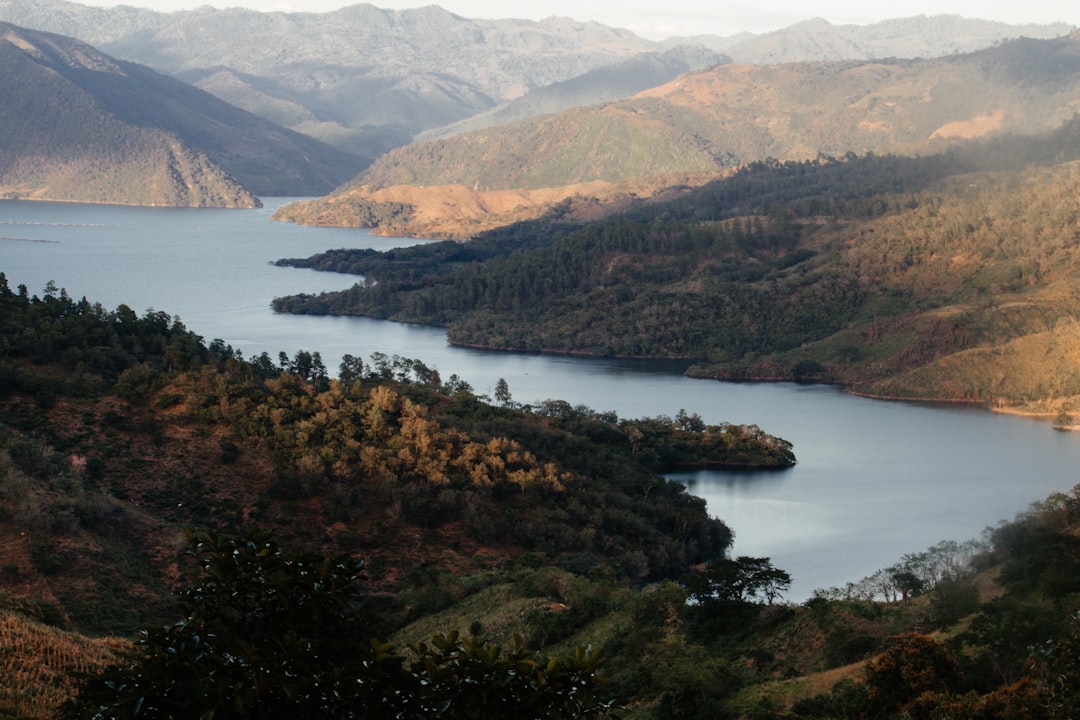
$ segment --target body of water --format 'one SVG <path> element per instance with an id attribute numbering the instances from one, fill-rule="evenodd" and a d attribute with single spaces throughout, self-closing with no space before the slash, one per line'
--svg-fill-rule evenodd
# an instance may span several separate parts
<path id="1" fill-rule="evenodd" d="M 356 318 L 324 318 L 273 314 L 269 306 L 273 296 L 346 288 L 356 277 L 273 266 L 272 261 L 342 247 L 389 248 L 417 241 L 372 237 L 367 231 L 302 227 L 269 220 L 281 200 L 269 199 L 261 210 L 175 209 L 0 201 L 0 267 L 13 288 L 22 283 L 39 295 L 50 279 L 76 299 L 83 296 L 112 310 L 122 302 L 141 314 L 150 309 L 179 316 L 188 328 L 208 339 L 221 338 L 250 357 L 262 352 L 320 351 L 328 367 L 335 368 L 344 352 L 365 358 L 374 352 L 418 358 L 443 375 L 458 374 L 480 393 L 492 394 L 498 378 L 504 378 L 518 403 L 556 398 L 629 417 L 674 415 L 681 409 L 698 413 L 708 422 L 753 423 L 794 443 L 798 466 L 779 472 L 702 472 L 675 476 L 736 531 L 735 554 L 768 556 L 795 579 L 788 599 L 803 600 L 814 590 L 859 579 L 944 539 L 967 540 L 1052 493 L 1073 487 L 1080 462 L 1080 436 L 1053 431 L 1049 424 L 970 408 L 876 401 L 845 395 L 833 387 L 790 384 L 735 384 L 684 378 L 676 364 L 487 352 L 448 346 L 443 329 Z"/>

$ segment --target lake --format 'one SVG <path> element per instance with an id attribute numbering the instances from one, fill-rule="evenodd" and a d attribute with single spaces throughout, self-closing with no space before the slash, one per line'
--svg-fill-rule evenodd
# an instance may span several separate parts
<path id="1" fill-rule="evenodd" d="M 793 443 L 799 464 L 781 472 L 702 472 L 674 475 L 736 531 L 735 554 L 769 557 L 794 577 L 788 600 L 804 600 L 816 589 L 855 581 L 942 540 L 967 540 L 1052 493 L 1073 487 L 1080 462 L 1080 435 L 1053 431 L 1049 423 L 991 413 L 974 408 L 877 401 L 849 396 L 828 385 L 718 383 L 682 377 L 680 364 L 488 352 L 448 346 L 443 329 L 364 319 L 277 315 L 269 309 L 273 296 L 340 289 L 353 285 L 355 277 L 273 266 L 272 261 L 343 247 L 386 249 L 418 241 L 373 237 L 367 231 L 303 227 L 269 220 L 283 199 L 267 199 L 260 210 L 178 209 L 0 201 L 0 267 L 13 288 L 22 283 L 39 295 L 50 279 L 76 299 L 83 296 L 112 310 L 122 302 L 141 314 L 149 309 L 173 314 L 208 341 L 219 337 L 249 357 L 265 352 L 320 351 L 328 367 L 336 368 L 344 352 L 365 358 L 375 351 L 419 359 L 443 375 L 458 374 L 480 393 L 492 394 L 498 378 L 505 378 L 516 402 L 556 398 L 629 417 L 673 415 L 683 408 L 709 421 L 754 424 Z"/>

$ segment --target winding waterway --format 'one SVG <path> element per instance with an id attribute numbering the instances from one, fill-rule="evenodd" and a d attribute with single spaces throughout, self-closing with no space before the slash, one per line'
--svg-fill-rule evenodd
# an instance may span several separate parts
<path id="1" fill-rule="evenodd" d="M 336 367 L 345 352 L 365 358 L 374 351 L 421 359 L 446 377 L 455 372 L 481 393 L 491 394 L 498 378 L 505 378 L 517 402 L 556 398 L 629 417 L 675 415 L 681 407 L 711 422 L 753 423 L 794 443 L 799 463 L 789 470 L 767 473 L 711 471 L 675 476 L 736 531 L 735 553 L 767 556 L 794 576 L 789 600 L 804 600 L 815 589 L 858 579 L 943 539 L 967 540 L 1057 490 L 1067 490 L 1079 481 L 1080 435 L 1052 431 L 1050 424 L 963 407 L 882 402 L 849 396 L 832 387 L 789 384 L 733 384 L 684 378 L 678 364 L 487 352 L 448 346 L 443 329 L 362 319 L 275 315 L 268 306 L 275 295 L 347 288 L 355 277 L 272 266 L 272 261 L 345 246 L 386 249 L 415 241 L 370 236 L 366 231 L 303 227 L 269 221 L 281 199 L 269 199 L 260 210 L 200 210 L 0 201 L 0 267 L 13 287 L 21 283 L 39 295 L 50 279 L 76 298 L 83 296 L 112 310 L 122 302 L 141 314 L 149 309 L 167 312 L 207 339 L 221 338 L 250 357 L 261 352 L 319 351 L 329 367 Z"/>

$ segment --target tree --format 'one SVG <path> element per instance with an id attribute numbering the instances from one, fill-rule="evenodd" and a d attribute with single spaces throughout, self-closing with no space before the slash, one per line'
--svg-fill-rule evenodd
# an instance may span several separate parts
<path id="1" fill-rule="evenodd" d="M 238 538 L 188 533 L 186 554 L 198 564 L 201 578 L 177 596 L 182 618 L 172 625 L 144 630 L 129 664 L 115 668 L 89 682 L 67 711 L 70 718 L 333 718 L 360 713 L 370 717 L 393 717 L 382 698 L 381 686 L 400 675 L 400 664 L 389 646 L 371 640 L 355 604 L 356 584 L 361 576 L 362 562 L 341 555 L 321 556 L 307 552 L 287 553 L 265 532 L 251 531 Z"/>
<path id="2" fill-rule="evenodd" d="M 685 409 L 680 409 L 675 418 L 675 420 L 681 430 L 688 432 L 700 433 L 705 431 L 707 426 L 699 414 L 697 413 L 688 414 Z"/>
<path id="3" fill-rule="evenodd" d="M 365 367 L 362 359 L 347 353 L 343 355 L 339 368 L 339 379 L 344 382 L 349 382 L 361 379 L 365 376 Z"/>
<path id="4" fill-rule="evenodd" d="M 746 577 L 745 586 L 750 597 L 763 597 L 770 606 L 790 587 L 792 580 L 789 573 L 773 566 L 768 558 L 751 558 L 743 556 L 739 558 L 744 573 Z"/>
<path id="5" fill-rule="evenodd" d="M 416 659 L 411 666 L 411 673 L 418 681 L 418 691 L 411 702 L 409 717 L 437 718 L 445 720 L 470 720 L 480 718 L 601 718 L 611 709 L 611 704 L 600 699 L 597 690 L 607 682 L 598 674 L 602 659 L 599 651 L 580 648 L 572 655 L 544 660 L 523 646 L 521 637 L 515 634 L 512 647 L 504 651 L 498 646 L 474 637 L 461 637 L 456 631 L 448 634 L 436 634 L 430 642 L 409 647 Z"/>
<path id="6" fill-rule="evenodd" d="M 510 407 L 512 403 L 512 398 L 507 381 L 503 378 L 500 377 L 495 385 L 494 396 L 495 400 L 503 407 Z"/>
<path id="7" fill-rule="evenodd" d="M 688 577 L 686 584 L 692 598 L 702 603 L 717 602 L 730 602 L 743 603 L 761 595 L 771 606 L 791 585 L 791 575 L 785 571 L 774 567 L 769 559 L 741 556 L 735 559 L 721 558 L 713 560 L 705 571 Z"/>
<path id="8" fill-rule="evenodd" d="M 520 637 L 508 651 L 480 639 L 437 634 L 430 643 L 413 647 L 414 661 L 408 666 L 392 646 L 371 636 L 370 622 L 360 611 L 358 588 L 363 562 L 344 555 L 284 551 L 267 532 L 252 530 L 237 538 L 187 533 L 187 555 L 198 565 L 199 579 L 177 595 L 181 619 L 171 625 L 145 630 L 128 660 L 85 682 L 79 694 L 64 708 L 65 717 L 96 720 L 159 719 L 362 719 L 516 717 L 527 718 L 600 718 L 611 708 L 598 694 L 606 681 L 600 673 L 601 654 L 580 649 L 572 656 L 543 659 L 521 645 Z"/>
<path id="9" fill-rule="evenodd" d="M 957 662 L 946 646 L 925 635 L 913 633 L 894 636 L 886 641 L 884 652 L 866 666 L 866 684 L 868 689 L 870 706 L 876 713 L 872 717 L 891 717 L 898 712 L 902 713 L 921 699 L 945 695 L 956 692 L 960 684 L 961 676 Z"/>

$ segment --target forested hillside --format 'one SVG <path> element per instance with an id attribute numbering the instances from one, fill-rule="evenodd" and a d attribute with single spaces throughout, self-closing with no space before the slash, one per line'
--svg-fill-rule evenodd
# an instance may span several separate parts
<path id="1" fill-rule="evenodd" d="M 486 347 L 623 356 L 678 357 L 707 361 L 691 372 L 708 377 L 826 380 L 847 383 L 859 391 L 889 396 L 979 401 L 1011 406 L 1054 397 L 1056 403 L 1042 412 L 1070 412 L 1080 389 L 1080 369 L 1068 348 L 1077 317 L 1075 270 L 1080 171 L 1076 162 L 1076 121 L 1056 133 L 1038 138 L 1012 138 L 927 157 L 864 156 L 796 163 L 762 163 L 668 202 L 645 203 L 612 219 L 583 225 L 553 214 L 546 220 L 497 230 L 461 247 L 437 244 L 380 254 L 367 251 L 338 251 L 288 264 L 361 274 L 372 280 L 342 292 L 278 299 L 274 306 L 281 311 L 365 315 L 448 326 L 451 342 Z"/>
<path id="2" fill-rule="evenodd" d="M 729 464 L 784 468 L 796 461 L 789 444 L 750 425 L 706 426 L 696 414 L 633 420 L 552 399 L 532 408 L 519 408 L 501 394 L 495 401 L 479 397 L 456 375 L 445 380 L 419 360 L 374 354 L 369 362 L 348 355 L 334 380 L 316 351 L 245 360 L 219 340 L 207 345 L 164 311 L 138 316 L 124 305 L 111 312 L 49 285 L 41 296 L 11 286 L 0 272 L 0 546 L 4 549 L 0 591 L 26 598 L 5 604 L 40 621 L 83 632 L 125 634 L 169 618 L 168 590 L 177 580 L 175 560 L 186 526 L 217 533 L 238 533 L 254 526 L 275 533 L 281 542 L 315 551 L 343 552 L 365 560 L 371 632 L 382 634 L 453 603 L 495 579 L 547 567 L 606 579 L 618 586 L 678 577 L 692 566 L 720 557 L 731 544 L 732 531 L 705 512 L 704 502 L 656 473 L 664 469 Z M 43 646 L 69 642 L 59 635 L 14 628 L 17 637 L 39 637 Z"/>
<path id="3" fill-rule="evenodd" d="M 0 575 L 0 717 L 48 718 L 81 686 L 81 703 L 64 708 L 64 717 L 126 717 L 136 708 L 179 707 L 226 716 L 295 717 L 299 714 L 399 718 L 418 708 L 462 718 L 508 708 L 540 720 L 560 708 L 563 717 L 688 718 L 903 718 L 914 714 L 992 720 L 1066 718 L 1077 700 L 1076 543 L 1080 490 L 1055 495 L 975 542 L 941 542 L 869 577 L 825 590 L 801 606 L 782 603 L 791 576 L 764 558 L 724 556 L 732 532 L 679 487 L 646 470 L 682 460 L 730 458 L 733 449 L 782 464 L 793 460 L 786 444 L 752 427 L 704 427 L 695 415 L 632 421 L 553 400 L 523 412 L 502 395 L 493 404 L 419 361 L 374 354 L 370 362 L 346 356 L 338 380 L 330 380 L 317 352 L 245 360 L 219 340 L 206 345 L 166 313 L 103 309 L 49 286 L 39 298 L 0 277 L 0 545 L 5 553 Z M 74 629 L 122 635 L 94 641 Z"/>
<path id="4" fill-rule="evenodd" d="M 373 354 L 369 362 L 347 355 L 333 380 L 316 351 L 245 359 L 218 339 L 207 345 L 164 312 L 109 311 L 49 285 L 39 297 L 0 276 L 0 644 L 0 717 L 49 718 L 81 687 L 81 702 L 63 707 L 64 717 L 138 717 L 137 708 L 179 707 L 226 716 L 406 717 L 411 713 L 493 717 L 511 707 L 529 718 L 614 716 L 629 718 L 868 718 L 932 717 L 1054 720 L 1069 717 L 1080 681 L 1075 657 L 1080 489 L 1055 495 L 977 541 L 942 541 L 864 579 L 821 591 L 802 606 L 782 602 L 792 578 L 766 558 L 729 557 L 732 529 L 705 514 L 703 503 L 652 470 L 687 463 L 735 462 L 782 466 L 794 461 L 790 446 L 752 426 L 705 426 L 694 412 L 636 421 L 554 400 L 519 409 L 499 387 L 491 400 L 417 360 Z"/>
<path id="5" fill-rule="evenodd" d="M 551 399 L 531 409 L 479 398 L 456 376 L 444 380 L 420 361 L 375 354 L 369 362 L 349 356 L 333 381 L 316 351 L 244 360 L 218 340 L 207 347 L 176 319 L 158 311 L 139 318 L 124 305 L 112 312 L 49 288 L 41 298 L 9 287 L 0 281 L 3 345 L 1 370 L 4 536 L 11 541 L 10 588 L 32 586 L 54 615 L 88 631 L 132 630 L 136 624 L 159 616 L 161 591 L 168 582 L 168 555 L 182 525 L 221 530 L 259 524 L 292 541 L 365 553 L 375 586 L 403 592 L 414 585 L 421 605 L 440 595 L 430 584 L 445 572 L 512 567 L 516 561 L 577 564 L 628 581 L 675 576 L 722 553 L 732 541 L 730 529 L 705 514 L 703 502 L 656 474 L 665 469 L 728 463 L 783 468 L 795 462 L 790 446 L 752 426 L 705 426 L 696 415 L 632 420 Z M 412 613 L 406 600 L 390 614 Z M 299 512 L 309 519 L 298 526 L 292 520 Z M 438 572 L 418 572 L 437 561 Z"/>

